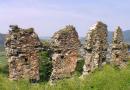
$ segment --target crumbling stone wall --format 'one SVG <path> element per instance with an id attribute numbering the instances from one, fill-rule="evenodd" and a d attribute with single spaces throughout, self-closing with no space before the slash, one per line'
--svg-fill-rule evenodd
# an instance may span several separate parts
<path id="1" fill-rule="evenodd" d="M 41 45 L 41 43 L 36 33 L 35 33 L 33 28 L 26 29 L 22 29 L 20 28 L 16 25 L 12 25 L 10 26 L 11 30 L 9 32 L 8 37 L 7 35 L 5 45 L 6 48 L 6 52 L 8 57 L 9 73 L 9 79 L 12 80 L 16 80 L 23 79 L 21 78 L 32 80 L 30 81 L 35 82 L 39 80 L 39 57 L 38 52 L 40 51 L 42 43 Z"/>
<path id="2" fill-rule="evenodd" d="M 107 25 L 99 21 L 100 22 L 98 22 L 93 26 L 90 28 L 90 30 L 87 35 L 85 45 L 84 43 L 84 48 L 86 53 L 84 57 L 85 59 L 85 63 L 83 69 L 83 75 L 87 75 L 88 73 L 93 71 L 95 68 L 100 67 L 98 68 L 102 67 L 102 63 L 106 60 L 107 49 L 108 45 L 107 38 L 108 31 L 107 30 Z"/>
<path id="3" fill-rule="evenodd" d="M 120 68 L 125 67 L 126 66 L 126 62 L 128 59 L 128 45 L 127 44 L 123 42 L 123 33 L 121 28 L 119 27 L 117 27 L 117 28 L 113 34 L 112 49 L 111 54 L 112 52 L 112 57 L 111 55 L 112 59 L 112 63 L 119 67 Z"/>
<path id="4" fill-rule="evenodd" d="M 75 71 L 78 55 L 78 51 L 80 44 L 80 42 L 78 38 L 78 34 L 73 26 L 69 25 L 70 26 L 66 26 L 66 28 L 62 29 L 59 31 L 55 33 L 54 34 L 52 38 L 52 42 L 51 44 L 53 51 L 52 59 L 53 69 L 52 74 L 50 79 L 52 79 L 49 81 L 53 82 L 53 81 L 67 77 L 70 77 L 73 72 Z"/>

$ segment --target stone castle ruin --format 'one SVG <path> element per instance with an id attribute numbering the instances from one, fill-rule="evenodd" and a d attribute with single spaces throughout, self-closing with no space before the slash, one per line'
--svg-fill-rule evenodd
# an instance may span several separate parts
<path id="1" fill-rule="evenodd" d="M 120 68 L 127 66 L 126 62 L 128 59 L 128 46 L 123 40 L 123 34 L 121 29 L 119 26 L 113 34 L 113 39 L 111 47 L 110 48 L 107 39 L 108 34 L 107 25 L 99 21 L 95 25 L 91 27 L 89 32 L 87 34 L 85 43 L 82 46 L 81 44 L 77 33 L 75 27 L 69 25 L 55 33 L 54 34 L 49 45 L 49 50 L 51 50 L 52 66 L 53 66 L 52 71 L 50 78 L 50 82 L 53 83 L 59 79 L 68 78 L 72 76 L 75 70 L 79 56 L 83 56 L 83 57 L 85 61 L 83 68 L 83 72 L 82 76 L 88 75 L 89 73 L 94 71 L 97 68 L 102 68 L 103 64 L 107 63 L 107 53 L 109 52 L 110 56 L 109 61 L 110 59 L 110 63 L 112 63 L 117 66 L 122 67 Z M 11 29 L 8 34 L 6 38 L 5 45 L 5 47 L 8 59 L 9 73 L 9 79 L 12 80 L 27 79 L 31 81 L 32 82 L 36 82 L 40 79 L 39 70 L 40 65 L 39 64 L 39 51 L 43 50 L 44 47 L 40 41 L 38 35 L 35 33 L 33 28 L 26 29 L 22 29 L 20 28 L 16 25 L 11 25 L 10 27 Z M 78 52 L 82 49 L 83 55 L 82 54 Z"/>
<path id="2" fill-rule="evenodd" d="M 85 53 L 86 53 L 84 57 L 85 61 L 85 63 L 83 69 L 83 75 L 87 75 L 88 73 L 94 71 L 92 70 L 96 70 L 94 69 L 98 67 L 100 68 L 102 67 L 102 63 L 106 61 L 106 55 L 108 46 L 107 37 L 108 34 L 107 25 L 101 22 L 97 22 L 95 25 L 90 28 L 90 30 L 87 35 L 85 44 L 84 45 Z"/>
<path id="3" fill-rule="evenodd" d="M 80 39 L 79 41 L 78 37 L 79 39 L 78 34 L 73 26 L 69 25 L 70 26 L 67 26 L 63 29 L 62 29 L 59 31 L 55 33 L 54 34 L 52 38 L 52 42 L 51 44 L 53 51 L 52 59 L 53 69 L 52 74 L 50 80 L 52 82 L 56 80 L 61 79 L 65 77 L 70 77 L 75 70 L 78 57 L 78 50 L 80 46 Z"/>
<path id="4" fill-rule="evenodd" d="M 112 54 L 111 58 L 112 56 L 112 62 L 111 60 L 112 63 L 120 68 L 125 67 L 126 66 L 126 62 L 128 59 L 128 45 L 127 44 L 123 42 L 123 33 L 120 27 L 117 27 L 117 28 L 113 34 L 113 39 L 111 48 L 112 48 L 111 54 L 112 52 L 111 56 Z"/>
<path id="5" fill-rule="evenodd" d="M 39 57 L 38 52 L 39 52 L 42 45 L 36 33 L 35 33 L 33 28 L 26 29 L 22 29 L 20 28 L 16 25 L 10 25 L 11 30 L 10 30 L 8 35 L 7 35 L 5 44 L 7 56 L 8 56 L 9 73 L 9 79 L 12 80 L 18 80 L 24 78 L 24 79 L 28 79 L 32 82 L 36 82 L 40 79 L 39 76 Z"/>

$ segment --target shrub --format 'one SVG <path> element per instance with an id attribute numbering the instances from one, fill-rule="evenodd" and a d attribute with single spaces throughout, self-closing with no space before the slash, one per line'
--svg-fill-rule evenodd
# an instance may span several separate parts
<path id="1" fill-rule="evenodd" d="M 49 56 L 49 52 L 45 51 L 42 51 L 40 54 L 40 78 L 41 80 L 39 81 L 48 81 L 50 77 L 52 71 L 52 67 L 51 58 Z"/>

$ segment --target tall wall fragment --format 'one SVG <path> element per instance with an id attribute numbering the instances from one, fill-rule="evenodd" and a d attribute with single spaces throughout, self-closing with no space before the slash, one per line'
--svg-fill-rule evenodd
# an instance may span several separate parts
<path id="1" fill-rule="evenodd" d="M 65 26 L 67 27 L 55 33 L 54 34 L 52 38 L 52 42 L 51 44 L 53 51 L 52 59 L 53 69 L 52 74 L 50 79 L 51 79 L 50 81 L 52 82 L 56 80 L 61 79 L 66 77 L 70 77 L 71 75 L 75 70 L 76 65 L 78 56 L 78 51 L 80 44 L 80 42 L 78 38 L 78 34 L 75 29 L 74 27 L 69 25 L 70 26 Z"/>
<path id="2" fill-rule="evenodd" d="M 84 57 L 85 59 L 85 63 L 83 69 L 83 75 L 87 75 L 88 73 L 93 71 L 95 68 L 103 66 L 102 65 L 102 64 L 106 59 L 107 50 L 108 46 L 107 37 L 108 32 L 107 29 L 107 25 L 101 22 L 97 22 L 95 25 L 90 28 L 90 30 L 87 35 L 85 45 L 84 43 L 84 47 L 86 54 Z"/>
<path id="3" fill-rule="evenodd" d="M 11 30 L 9 32 L 8 37 L 7 35 L 5 44 L 6 50 L 6 52 L 8 57 L 9 73 L 9 79 L 12 80 L 16 80 L 23 79 L 21 78 L 32 80 L 30 81 L 35 82 L 39 80 L 39 57 L 38 52 L 40 51 L 42 43 L 41 45 L 41 43 L 37 35 L 34 31 L 33 28 L 26 29 L 22 29 L 20 28 L 16 25 L 12 25 L 10 26 Z"/>
<path id="4" fill-rule="evenodd" d="M 128 46 L 125 42 L 124 44 L 123 37 L 123 33 L 121 28 L 119 27 L 117 27 L 117 28 L 113 34 L 112 49 L 111 54 L 112 52 L 112 57 L 111 55 L 112 59 L 112 63 L 113 63 L 120 68 L 125 67 L 126 66 L 126 62 L 128 59 Z"/>

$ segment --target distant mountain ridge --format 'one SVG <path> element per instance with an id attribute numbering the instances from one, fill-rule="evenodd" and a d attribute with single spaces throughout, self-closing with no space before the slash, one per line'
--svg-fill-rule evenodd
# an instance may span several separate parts
<path id="1" fill-rule="evenodd" d="M 52 38 L 48 36 L 47 36 L 40 36 L 39 38 L 42 40 L 48 40 Z"/>
<path id="2" fill-rule="evenodd" d="M 5 34 L 1 34 L 0 32 L 0 46 L 3 46 L 4 44 L 5 38 Z"/>
<path id="3" fill-rule="evenodd" d="M 124 41 L 130 44 L 130 30 L 125 30 L 124 32 L 123 30 L 124 40 Z M 0 32 L 0 46 L 3 46 L 4 44 L 5 38 L 5 34 L 1 34 Z M 113 31 L 109 31 L 108 34 L 108 40 L 111 44 L 112 38 Z M 40 39 L 43 40 L 48 40 L 52 37 L 46 36 L 40 36 Z M 80 37 L 81 42 L 82 44 L 85 40 L 85 37 Z"/>
<path id="4" fill-rule="evenodd" d="M 124 32 L 123 30 L 124 41 L 130 44 L 130 30 L 125 30 Z M 108 42 L 111 43 L 112 41 L 113 31 L 109 31 L 108 34 Z M 85 39 L 85 37 L 80 37 L 81 43 L 84 43 Z"/>
<path id="5" fill-rule="evenodd" d="M 130 30 L 125 30 L 124 32 L 123 30 L 124 41 L 130 44 Z M 109 31 L 108 36 L 108 41 L 111 42 L 112 42 L 112 40 L 113 32 L 111 31 Z"/>

